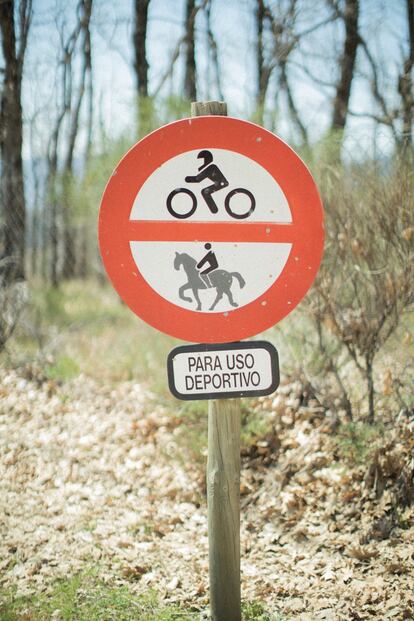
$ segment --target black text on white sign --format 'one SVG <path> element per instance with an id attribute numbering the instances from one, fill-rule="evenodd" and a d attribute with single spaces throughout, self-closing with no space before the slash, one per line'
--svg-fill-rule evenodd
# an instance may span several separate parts
<path id="1" fill-rule="evenodd" d="M 178 347 L 171 351 L 168 357 L 168 377 L 170 390 L 175 397 L 185 400 L 262 396 L 273 393 L 279 384 L 279 375 L 278 354 L 273 345 L 264 341 L 251 341 L 247 342 L 208 345 L 204 344 Z"/>

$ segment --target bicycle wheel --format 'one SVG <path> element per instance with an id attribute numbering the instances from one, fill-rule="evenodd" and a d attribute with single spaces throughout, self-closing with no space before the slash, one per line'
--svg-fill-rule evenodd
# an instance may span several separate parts
<path id="1" fill-rule="evenodd" d="M 242 188 L 236 188 L 227 194 L 225 201 L 225 208 L 227 212 L 232 218 L 239 219 L 244 219 L 249 217 L 253 212 L 255 208 L 256 204 L 255 199 L 253 195 L 249 190 Z M 231 208 L 230 203 L 232 198 L 238 194 L 243 194 L 247 196 L 250 200 L 250 204 L 246 212 L 245 205 L 241 211 L 235 211 Z"/>
<path id="2" fill-rule="evenodd" d="M 193 192 L 185 188 L 177 188 L 168 195 L 166 202 L 166 205 L 169 213 L 174 217 L 180 219 L 184 219 L 190 217 L 195 211 L 197 207 L 197 201 L 196 197 Z M 178 194 L 182 194 L 187 195 L 191 198 L 191 206 L 185 204 L 178 212 L 178 203 L 174 209 L 173 204 L 173 200 Z"/>

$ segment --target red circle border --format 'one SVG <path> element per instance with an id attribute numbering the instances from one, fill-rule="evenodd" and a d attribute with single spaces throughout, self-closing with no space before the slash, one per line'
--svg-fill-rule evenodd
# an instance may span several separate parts
<path id="1" fill-rule="evenodd" d="M 231 342 L 251 337 L 271 327 L 291 312 L 306 294 L 315 279 L 322 257 L 324 240 L 322 203 L 315 183 L 308 169 L 296 153 L 278 137 L 258 125 L 230 117 L 204 116 L 173 122 L 149 134 L 129 150 L 115 169 L 104 191 L 99 218 L 99 244 L 104 266 L 115 289 L 132 311 L 153 327 L 172 336 L 192 342 L 209 343 Z M 150 175 L 166 161 L 186 151 L 208 149 L 223 149 L 240 153 L 252 159 L 268 171 L 284 192 L 291 211 L 293 224 L 302 234 L 296 236 L 286 264 L 281 274 L 274 283 L 263 295 L 246 305 L 227 312 L 204 313 L 180 307 L 161 297 L 143 278 L 132 256 L 128 228 L 131 209 L 137 193 Z"/>

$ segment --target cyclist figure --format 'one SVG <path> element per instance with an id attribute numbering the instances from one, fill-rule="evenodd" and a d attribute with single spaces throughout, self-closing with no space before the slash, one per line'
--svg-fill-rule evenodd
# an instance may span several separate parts
<path id="1" fill-rule="evenodd" d="M 203 163 L 199 168 L 199 173 L 194 176 L 189 176 L 185 177 L 185 181 L 191 183 L 198 183 L 206 179 L 213 181 L 213 184 L 206 187 L 201 190 L 202 195 L 211 212 L 215 214 L 218 212 L 218 208 L 211 194 L 228 186 L 230 184 L 216 165 L 212 163 L 213 159 L 213 156 L 211 152 L 207 150 L 203 150 L 198 153 L 197 159 L 203 159 Z"/>
<path id="2" fill-rule="evenodd" d="M 212 285 L 208 274 L 218 268 L 218 262 L 215 253 L 211 249 L 211 243 L 206 243 L 204 247 L 208 251 L 206 255 L 199 262 L 196 267 L 200 269 L 207 264 L 207 268 L 200 272 L 200 275 L 208 287 L 211 287 Z"/>

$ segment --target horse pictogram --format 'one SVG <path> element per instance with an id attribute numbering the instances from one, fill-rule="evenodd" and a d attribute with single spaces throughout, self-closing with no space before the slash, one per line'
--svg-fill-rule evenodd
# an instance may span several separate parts
<path id="1" fill-rule="evenodd" d="M 216 288 L 216 298 L 208 310 L 213 311 L 218 303 L 222 298 L 225 293 L 232 307 L 238 307 L 238 305 L 234 300 L 231 290 L 234 278 L 238 281 L 240 288 L 245 287 L 245 280 L 239 272 L 231 272 L 221 269 L 215 269 L 209 272 L 208 278 L 210 282 L 210 286 L 204 281 L 199 271 L 197 261 L 187 253 L 181 253 L 175 252 L 174 267 L 177 271 L 182 267 L 188 279 L 186 284 L 182 285 L 179 289 L 178 294 L 181 299 L 187 302 L 193 302 L 192 298 L 184 295 L 184 291 L 191 290 L 197 303 L 196 310 L 201 311 L 202 307 L 198 291 L 212 288 Z"/>

